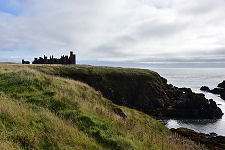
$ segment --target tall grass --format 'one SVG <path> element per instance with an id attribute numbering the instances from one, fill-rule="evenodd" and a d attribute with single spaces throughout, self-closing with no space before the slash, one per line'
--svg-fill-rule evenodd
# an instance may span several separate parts
<path id="1" fill-rule="evenodd" d="M 48 110 L 40 107 L 36 107 L 31 104 L 24 104 L 23 102 L 19 102 L 7 97 L 1 93 L 0 96 L 0 107 L 1 105 L 0 114 L 0 130 L 1 134 L 0 141 L 0 145 L 1 149 L 96 149 L 100 148 L 94 141 L 86 137 L 86 135 L 82 133 L 74 126 L 65 120 L 59 118 L 54 114 Z"/>
<path id="2" fill-rule="evenodd" d="M 0 65 L 2 70 L 0 73 L 0 130 L 1 135 L 0 140 L 0 149 L 7 149 L 122 149 L 135 149 L 140 150 L 148 149 L 163 150 L 202 149 L 202 147 L 188 140 L 172 134 L 167 128 L 149 116 L 136 110 L 118 106 L 102 96 L 100 92 L 94 90 L 94 89 L 83 83 L 72 80 L 44 74 L 30 69 L 26 66 L 18 65 L 5 65 Z M 113 111 L 116 108 L 121 108 L 127 115 L 127 120 L 122 118 Z"/>

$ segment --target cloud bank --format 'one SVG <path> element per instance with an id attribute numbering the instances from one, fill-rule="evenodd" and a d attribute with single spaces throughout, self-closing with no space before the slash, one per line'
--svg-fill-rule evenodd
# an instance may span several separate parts
<path id="1" fill-rule="evenodd" d="M 72 50 L 76 52 L 78 56 L 78 62 L 83 63 L 94 63 L 106 65 L 109 63 L 130 63 L 140 64 L 163 63 L 185 63 L 189 64 L 194 63 L 211 63 L 218 64 L 219 61 L 221 66 L 225 66 L 225 21 L 224 17 L 225 11 L 225 0 L 219 0 L 215 1 L 207 0 L 191 0 L 187 1 L 183 0 L 115 0 L 111 1 L 103 0 L 66 0 L 62 1 L 48 0 L 12 0 L 6 1 L 0 0 L 0 51 L 2 60 L 17 61 L 22 58 L 31 59 L 35 56 L 43 55 L 44 54 L 49 55 L 53 54 L 57 57 Z"/>

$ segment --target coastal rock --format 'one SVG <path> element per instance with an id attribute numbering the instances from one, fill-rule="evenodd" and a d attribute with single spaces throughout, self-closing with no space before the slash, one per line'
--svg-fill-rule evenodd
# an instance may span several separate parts
<path id="1" fill-rule="evenodd" d="M 213 94 L 219 94 L 222 99 L 225 100 L 225 79 L 223 82 L 218 84 L 217 88 L 215 88 L 211 90 L 210 89 L 208 90 L 209 89 L 205 86 L 202 86 L 200 89 L 200 90 L 212 93 Z"/>
<path id="2" fill-rule="evenodd" d="M 217 87 L 224 88 L 225 88 L 225 80 L 221 83 L 219 83 Z"/>
<path id="3" fill-rule="evenodd" d="M 206 92 L 210 91 L 209 87 L 205 86 L 203 86 L 199 89 L 202 91 L 206 91 Z"/>
<path id="4" fill-rule="evenodd" d="M 205 145 L 208 149 L 213 150 L 224 150 L 225 148 L 225 137 L 223 136 L 219 136 L 215 133 L 206 134 L 202 133 L 195 132 L 195 131 L 190 129 L 184 128 L 180 128 L 176 129 L 172 128 L 173 129 L 169 129 L 174 133 L 176 133 L 182 136 L 190 139 L 198 143 Z"/>
<path id="5" fill-rule="evenodd" d="M 209 100 L 205 99 L 205 96 L 202 94 L 197 94 L 193 93 L 190 89 L 182 88 L 180 89 L 175 87 L 173 87 L 177 89 L 177 94 L 171 98 L 175 97 L 178 100 L 175 104 L 174 102 L 174 106 L 167 109 L 162 112 L 164 112 L 163 116 L 172 117 L 183 117 L 187 118 L 188 117 L 199 118 L 203 118 L 212 119 L 221 118 L 223 114 L 220 108 L 217 107 L 216 102 L 211 99 Z M 182 90 L 181 92 L 178 90 Z"/>
<path id="6" fill-rule="evenodd" d="M 222 91 L 220 95 L 223 100 L 225 100 L 225 91 L 223 91 L 223 93 Z"/>
<path id="7" fill-rule="evenodd" d="M 213 89 L 208 92 L 215 94 L 219 94 L 225 89 L 219 88 L 215 88 Z"/>

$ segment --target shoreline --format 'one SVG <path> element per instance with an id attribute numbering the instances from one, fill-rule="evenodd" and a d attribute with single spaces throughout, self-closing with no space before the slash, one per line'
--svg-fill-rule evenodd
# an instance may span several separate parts
<path id="1" fill-rule="evenodd" d="M 205 134 L 203 133 L 197 132 L 193 130 L 185 128 L 180 128 L 176 129 L 172 128 L 170 131 L 186 138 L 188 138 L 197 143 L 197 144 L 199 143 L 204 145 L 208 148 L 210 149 L 223 150 L 225 149 L 225 136 L 221 136 L 216 134 L 216 133 Z"/>

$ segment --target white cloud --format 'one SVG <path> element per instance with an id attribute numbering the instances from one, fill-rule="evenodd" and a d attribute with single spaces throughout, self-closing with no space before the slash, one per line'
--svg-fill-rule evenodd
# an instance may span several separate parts
<path id="1" fill-rule="evenodd" d="M 191 0 L 187 1 L 183 0 L 114 0 L 110 1 L 106 0 L 66 0 L 62 1 L 48 0 L 14 0 L 11 5 L 15 8 L 22 10 L 18 15 L 8 14 L 4 12 L 0 12 L 0 51 L 17 51 L 17 49 L 21 49 L 32 51 L 34 56 L 39 53 L 48 55 L 53 54 L 58 56 L 76 48 L 79 60 L 99 61 L 97 60 L 111 61 L 132 60 L 137 61 L 146 57 L 151 58 L 155 57 L 163 59 L 170 56 L 174 58 L 181 58 L 185 56 L 193 57 L 197 54 L 201 58 L 201 51 L 210 52 L 211 55 L 206 55 L 210 58 L 214 50 L 223 49 L 225 46 L 225 22 L 224 18 L 225 8 L 225 0 L 219 0 L 215 1 L 207 0 Z M 220 54 L 224 56 L 224 53 Z"/>

